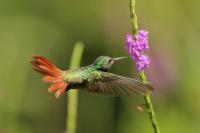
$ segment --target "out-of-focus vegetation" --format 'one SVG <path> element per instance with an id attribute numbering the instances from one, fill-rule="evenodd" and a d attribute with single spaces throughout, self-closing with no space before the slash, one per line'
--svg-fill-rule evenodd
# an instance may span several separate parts
<path id="1" fill-rule="evenodd" d="M 58 1 L 52 0 L 45 1 L 35 0 L 2 0 L 0 3 L 0 58 L 1 62 L 0 69 L 0 133 L 61 133 L 65 131 L 66 97 L 64 96 L 57 100 L 52 94 L 47 93 L 47 89 L 48 85 L 41 82 L 39 76 L 31 68 L 30 62 L 32 54 L 39 54 L 45 56 L 62 69 L 67 69 L 69 65 L 71 55 L 74 44 L 78 39 L 85 43 L 85 48 L 82 59 L 82 66 L 87 65 L 93 62 L 95 58 L 101 55 L 107 55 L 115 57 L 127 55 L 124 45 L 125 34 L 131 31 L 131 26 L 129 16 L 129 0 L 112 1 L 103 0 L 99 1 L 95 0 L 76 1 L 62 0 Z M 150 31 L 150 53 L 152 60 L 151 68 L 147 71 L 149 80 L 153 83 L 156 89 L 152 97 L 160 127 L 162 133 L 176 132 L 189 133 L 198 133 L 200 130 L 199 124 L 200 120 L 200 107 L 198 103 L 200 95 L 199 81 L 200 67 L 200 24 L 200 18 L 199 9 L 200 1 L 196 0 L 189 1 L 187 0 L 137 0 L 137 11 L 139 22 L 139 27 Z M 79 95 L 78 118 L 78 133 L 126 133 L 139 132 L 141 133 L 152 132 L 151 124 L 146 113 L 141 113 L 136 110 L 136 106 L 144 102 L 143 98 L 138 96 L 130 97 L 111 98 L 91 95 L 80 92 Z M 111 72 L 131 77 L 138 77 L 134 71 L 134 66 L 131 59 L 121 61 L 112 66 Z"/>
<path id="2" fill-rule="evenodd" d="M 78 89 L 74 89 L 68 92 L 67 93 L 67 103 L 66 120 L 66 132 L 69 133 L 76 133 L 77 127 L 77 121 L 78 103 L 79 99 L 78 98 L 79 94 L 78 96 L 79 91 Z M 73 50 L 70 61 L 70 69 L 75 69 L 80 67 L 81 58 L 84 50 L 84 44 L 81 42 L 77 42 L 74 47 Z"/>

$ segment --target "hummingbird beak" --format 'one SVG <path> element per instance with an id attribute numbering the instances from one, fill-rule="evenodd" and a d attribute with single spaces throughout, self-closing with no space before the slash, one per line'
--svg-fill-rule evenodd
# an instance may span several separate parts
<path id="1" fill-rule="evenodd" d="M 117 58 L 113 58 L 113 61 L 117 61 L 118 60 L 128 58 L 126 57 L 119 57 Z"/>

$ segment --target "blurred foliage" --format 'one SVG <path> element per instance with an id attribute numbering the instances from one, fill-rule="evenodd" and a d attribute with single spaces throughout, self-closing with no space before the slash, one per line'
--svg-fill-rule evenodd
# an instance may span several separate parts
<path id="1" fill-rule="evenodd" d="M 57 100 L 53 95 L 47 93 L 47 89 L 48 85 L 41 82 L 39 76 L 32 70 L 29 62 L 32 54 L 39 54 L 45 56 L 62 69 L 67 69 L 69 65 L 69 61 L 73 46 L 77 40 L 81 40 L 86 44 L 84 53 L 82 59 L 82 66 L 87 65 L 93 62 L 95 58 L 101 55 L 107 55 L 115 57 L 127 55 L 124 45 L 125 34 L 131 31 L 129 15 L 129 0 L 107 1 L 87 0 L 83 1 L 61 0 L 0 0 L 0 58 L 1 62 L 0 71 L 1 75 L 0 86 L 0 133 L 61 133 L 65 131 L 66 97 L 64 96 Z M 137 11 L 139 22 L 139 27 L 150 31 L 150 44 L 151 48 L 149 52 L 152 59 L 152 64 L 147 73 L 150 81 L 157 87 L 153 96 L 153 100 L 158 117 L 160 128 L 162 133 L 176 132 L 189 133 L 198 133 L 200 130 L 199 124 L 200 120 L 200 107 L 198 103 L 200 95 L 199 84 L 200 64 L 200 37 L 200 18 L 199 9 L 200 1 L 196 0 L 189 1 L 183 0 L 137 0 Z M 126 133 L 137 132 L 144 133 L 152 131 L 147 113 L 141 113 L 136 110 L 136 106 L 144 102 L 142 97 L 137 96 L 131 97 L 110 98 L 90 95 L 80 92 L 78 112 L 78 133 Z M 134 65 L 131 60 L 124 60 L 115 64 L 111 70 L 111 72 L 131 77 L 138 77 L 134 72 Z"/>

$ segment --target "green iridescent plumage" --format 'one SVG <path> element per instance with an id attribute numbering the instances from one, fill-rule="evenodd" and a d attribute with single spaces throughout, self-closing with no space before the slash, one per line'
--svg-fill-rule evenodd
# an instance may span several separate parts
<path id="1" fill-rule="evenodd" d="M 154 89 L 148 84 L 141 83 L 141 82 L 136 80 L 121 76 L 110 73 L 107 72 L 114 62 L 118 60 L 124 58 L 113 58 L 106 56 L 101 56 L 97 58 L 93 64 L 88 66 L 77 69 L 67 70 L 62 72 L 63 80 L 69 84 L 69 89 L 75 88 L 79 88 L 79 89 L 94 93 L 99 94 L 114 96 L 125 95 L 131 95 L 135 93 L 138 94 L 145 95 L 149 93 Z"/>
<path id="2" fill-rule="evenodd" d="M 125 57 L 117 58 L 113 58 L 106 56 L 101 56 L 96 59 L 94 63 L 88 66 L 79 68 L 77 69 L 72 69 L 64 71 L 61 70 L 51 63 L 45 58 L 41 56 L 33 56 L 35 60 L 30 62 L 35 66 L 34 70 L 35 70 L 44 76 L 43 81 L 47 82 L 52 83 L 50 87 L 48 89 L 49 92 L 55 92 L 55 96 L 58 98 L 61 95 L 67 90 L 75 88 L 87 91 L 88 92 L 99 94 L 114 96 L 125 95 L 131 95 L 135 93 L 137 94 L 144 95 L 151 93 L 153 89 L 149 84 L 145 84 L 139 81 L 107 72 L 114 62 Z"/>

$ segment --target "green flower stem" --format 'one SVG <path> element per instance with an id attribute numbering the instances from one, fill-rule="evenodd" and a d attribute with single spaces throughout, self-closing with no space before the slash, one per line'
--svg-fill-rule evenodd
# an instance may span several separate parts
<path id="1" fill-rule="evenodd" d="M 136 35 L 138 31 L 138 27 L 137 18 L 135 7 L 135 0 L 130 0 L 130 9 L 131 17 L 132 31 L 134 37 Z"/>
<path id="2" fill-rule="evenodd" d="M 144 98 L 146 103 L 146 107 L 148 111 L 151 122 L 155 133 L 160 133 L 160 132 L 158 124 L 156 117 L 155 112 L 153 108 L 153 104 L 152 104 L 150 95 L 146 95 Z M 132 31 L 134 38 L 135 36 L 136 34 L 137 36 L 138 28 L 137 17 L 135 7 L 135 0 L 130 0 L 130 9 L 131 17 Z M 140 78 L 143 83 L 147 83 L 147 80 L 145 75 L 143 71 L 141 72 L 140 73 Z"/>
<path id="3" fill-rule="evenodd" d="M 68 93 L 67 104 L 68 102 L 67 107 L 66 124 L 66 132 L 69 133 L 74 133 L 76 132 L 77 122 L 77 115 L 78 99 L 78 92 L 75 88 L 74 90 L 70 90 Z M 72 68 L 76 68 L 80 66 L 80 63 L 84 47 L 84 44 L 81 42 L 77 42 L 74 47 L 71 59 L 70 65 L 70 69 Z"/>
<path id="4" fill-rule="evenodd" d="M 148 111 L 151 122 L 155 133 L 160 133 L 159 126 L 157 121 L 155 112 L 153 107 L 153 103 L 152 105 L 150 94 L 149 94 L 145 96 L 144 97 L 146 103 L 146 107 Z M 143 83 L 147 83 L 147 81 L 146 77 L 144 73 L 144 71 L 143 71 L 141 72 L 140 73 L 140 78 Z"/>

